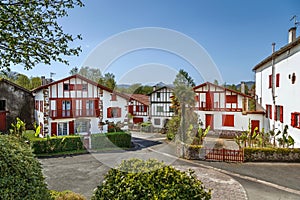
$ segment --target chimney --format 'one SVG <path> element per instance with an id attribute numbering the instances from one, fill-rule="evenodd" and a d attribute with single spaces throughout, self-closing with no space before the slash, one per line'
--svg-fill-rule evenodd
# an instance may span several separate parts
<path id="1" fill-rule="evenodd" d="M 245 82 L 243 80 L 241 83 L 241 93 L 245 94 Z"/>
<path id="2" fill-rule="evenodd" d="M 42 85 L 46 85 L 47 84 L 46 81 L 45 76 L 41 76 Z"/>
<path id="3" fill-rule="evenodd" d="M 295 41 L 296 37 L 296 27 L 292 27 L 291 29 L 290 27 L 288 34 L 289 32 L 288 37 L 288 43 L 291 43 Z"/>
<path id="4" fill-rule="evenodd" d="M 156 85 L 153 86 L 153 91 L 157 90 L 156 89 Z"/>

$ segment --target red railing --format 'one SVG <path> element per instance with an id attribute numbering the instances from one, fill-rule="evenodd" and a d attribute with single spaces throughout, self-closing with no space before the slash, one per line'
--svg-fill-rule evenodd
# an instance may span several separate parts
<path id="1" fill-rule="evenodd" d="M 244 154 L 243 150 L 234 150 L 226 149 L 222 148 L 224 149 L 201 149 L 204 151 L 205 155 L 205 160 L 219 161 L 228 162 L 243 162 L 244 160 Z"/>
<path id="2" fill-rule="evenodd" d="M 59 109 L 61 110 L 51 110 L 50 113 L 50 117 L 53 118 L 65 118 L 82 117 L 95 117 L 99 116 L 100 112 L 100 110 L 98 109 L 84 109 L 86 110 L 80 109 L 67 110 L 63 110 Z"/>

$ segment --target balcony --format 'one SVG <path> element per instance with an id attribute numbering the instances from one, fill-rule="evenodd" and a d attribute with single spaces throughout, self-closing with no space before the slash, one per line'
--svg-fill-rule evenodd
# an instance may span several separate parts
<path id="1" fill-rule="evenodd" d="M 58 110 L 51 110 L 50 113 L 50 117 L 53 119 L 69 118 L 84 117 L 99 117 L 100 115 L 100 110 L 98 109 L 82 109 L 64 110 L 60 109 Z"/>

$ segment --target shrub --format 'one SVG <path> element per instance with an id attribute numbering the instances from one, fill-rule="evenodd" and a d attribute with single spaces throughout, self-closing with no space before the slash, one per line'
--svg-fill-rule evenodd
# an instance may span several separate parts
<path id="1" fill-rule="evenodd" d="M 50 191 L 52 199 L 55 200 L 86 200 L 86 198 L 80 194 L 73 192 L 68 190 L 60 192 L 52 190 Z"/>
<path id="2" fill-rule="evenodd" d="M 29 140 L 34 153 L 37 154 L 54 153 L 71 151 L 78 150 L 84 150 L 85 148 L 83 144 L 80 136 L 61 136 L 55 137 L 41 138 L 37 138 L 31 135 L 35 133 L 27 133 L 23 135 Z"/>
<path id="3" fill-rule="evenodd" d="M 92 134 L 91 137 L 91 145 L 93 149 L 113 148 L 117 147 L 115 146 L 122 148 L 127 148 L 131 147 L 131 136 L 129 133 L 123 132 L 111 132 L 113 133 L 101 134 Z"/>
<path id="4" fill-rule="evenodd" d="M 162 163 L 152 159 L 153 160 L 144 161 L 137 159 L 130 159 L 132 160 L 123 161 L 117 169 L 111 169 L 106 176 L 104 182 L 99 186 L 97 188 L 91 200 L 117 199 L 121 200 L 129 199 L 133 200 L 137 199 L 141 200 L 156 199 L 210 199 L 211 195 L 210 190 L 206 191 L 201 181 L 196 179 L 192 171 L 187 172 L 182 172 L 170 166 L 167 166 Z"/>
<path id="5" fill-rule="evenodd" d="M 0 135 L 0 175 L 1 173 L 0 182 L 0 195 L 1 199 L 12 199 L 16 200 L 33 199 L 41 199 L 45 200 L 50 199 L 50 195 L 47 189 L 42 172 L 40 163 L 34 157 L 30 148 L 28 144 L 14 136 Z"/>

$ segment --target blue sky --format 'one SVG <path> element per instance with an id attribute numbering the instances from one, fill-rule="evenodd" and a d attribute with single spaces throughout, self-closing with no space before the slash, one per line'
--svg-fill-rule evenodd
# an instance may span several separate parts
<path id="1" fill-rule="evenodd" d="M 293 22 L 289 21 L 293 15 L 297 15 L 300 22 L 300 1 L 296 0 L 170 0 L 99 0 L 95 1 L 87 0 L 84 7 L 70 10 L 69 17 L 59 20 L 66 32 L 76 35 L 81 34 L 84 40 L 76 41 L 71 45 L 81 45 L 83 50 L 79 57 L 69 57 L 70 65 L 68 66 L 58 63 L 54 63 L 50 66 L 46 65 L 40 65 L 29 71 L 24 71 L 20 66 L 11 69 L 30 76 L 44 76 L 49 77 L 50 72 L 55 72 L 54 80 L 68 76 L 70 69 L 75 66 L 81 67 L 94 49 L 100 44 L 112 36 L 128 30 L 146 27 L 158 27 L 176 31 L 185 35 L 200 44 L 214 62 L 222 77 L 223 82 L 236 84 L 240 82 L 254 79 L 253 67 L 269 55 L 272 49 L 271 44 L 275 41 L 277 50 L 287 43 L 288 29 L 293 26 Z M 110 72 L 115 73 L 117 83 L 132 83 L 136 82 L 153 83 L 159 80 L 168 83 L 172 82 L 177 71 L 182 68 L 189 72 L 197 84 L 205 81 L 205 77 L 201 77 L 188 62 L 180 57 L 169 52 L 156 49 L 143 49 L 130 52 L 116 59 L 103 73 Z M 296 36 L 299 36 L 299 29 Z M 154 70 L 148 72 L 150 68 Z M 143 75 L 139 74 L 144 71 Z"/>

